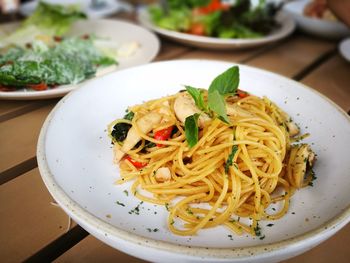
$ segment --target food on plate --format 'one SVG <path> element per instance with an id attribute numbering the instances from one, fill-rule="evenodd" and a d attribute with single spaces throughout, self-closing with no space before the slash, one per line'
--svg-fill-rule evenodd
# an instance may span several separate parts
<path id="1" fill-rule="evenodd" d="M 121 178 L 117 181 L 118 185 L 128 181 L 133 181 L 131 191 L 138 198 L 145 201 L 166 206 L 169 213 L 167 224 L 172 232 L 179 235 L 195 235 L 199 230 L 222 225 L 239 234 L 246 232 L 257 236 L 261 235 L 259 220 L 277 220 L 287 213 L 291 197 L 297 189 L 310 185 L 315 178 L 312 169 L 316 156 L 308 144 L 298 142 L 308 135 L 300 135 L 300 129 L 284 111 L 266 97 L 261 98 L 239 89 L 239 68 L 235 65 L 216 77 L 210 85 L 208 90 L 185 86 L 186 89 L 175 94 L 129 107 L 125 116 L 112 122 L 108 127 L 108 134 L 112 139 L 115 163 L 119 164 Z"/>
<path id="2" fill-rule="evenodd" d="M 56 37 L 52 38 L 46 37 L 40 38 L 23 48 L 17 46 L 11 47 L 4 54 L 0 56 L 0 83 L 2 91 L 9 91 L 24 88 L 29 88 L 35 90 L 45 90 L 59 85 L 68 84 L 76 84 L 90 77 L 95 76 L 98 68 L 115 65 L 116 61 L 112 58 L 105 55 L 95 47 L 93 38 L 88 36 L 61 38 Z"/>
<path id="3" fill-rule="evenodd" d="M 38 6 L 32 15 L 26 19 L 16 31 L 11 34 L 0 39 L 0 47 L 5 47 L 8 45 L 14 44 L 20 46 L 25 47 L 26 44 L 31 42 L 35 40 L 36 36 L 62 36 L 69 31 L 72 24 L 77 21 L 86 18 L 86 15 L 78 10 L 76 6 L 72 5 L 63 6 L 51 4 L 40 2 Z"/>
<path id="4" fill-rule="evenodd" d="M 41 1 L 34 13 L 27 19 L 23 23 L 16 31 L 2 38 L 0 42 L 0 91 L 15 91 L 21 89 L 26 89 L 39 91 L 54 88 L 59 85 L 72 84 L 76 84 L 89 78 L 107 73 L 115 70 L 118 63 L 119 58 L 126 58 L 132 56 L 140 46 L 135 40 L 128 43 L 117 43 L 109 39 L 96 36 L 93 34 L 83 34 L 72 36 L 67 34 L 71 28 L 72 24 L 80 19 L 84 19 L 85 15 L 77 10 L 77 7 L 73 6 L 50 5 Z"/>
<path id="5" fill-rule="evenodd" d="M 154 6 L 150 7 L 149 12 L 153 23 L 158 26 L 165 29 L 196 35 L 223 38 L 257 38 L 265 36 L 274 30 L 279 26 L 275 19 L 276 9 L 275 5 L 271 4 L 267 4 L 261 0 L 257 6 L 253 6 L 250 0 L 229 1 L 211 0 L 188 0 L 184 1 L 174 0 L 169 0 L 166 9 L 159 6 Z"/>
<path id="6" fill-rule="evenodd" d="M 304 13 L 304 15 L 314 18 L 328 20 L 332 21 L 336 21 L 337 19 L 329 8 L 326 0 L 313 0 L 305 6 Z"/>

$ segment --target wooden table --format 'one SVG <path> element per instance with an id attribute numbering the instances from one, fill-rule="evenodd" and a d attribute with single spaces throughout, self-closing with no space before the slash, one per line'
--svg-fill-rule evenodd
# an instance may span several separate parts
<path id="1" fill-rule="evenodd" d="M 51 99 L 39 101 L 0 101 L 0 257 L 2 262 L 18 262 L 22 261 L 33 262 L 145 262 L 114 249 L 99 241 L 73 222 L 67 230 L 69 218 L 60 208 L 51 204 L 53 200 L 42 181 L 37 167 L 36 156 L 36 146 L 39 132 L 45 118 L 60 99 Z M 326 95 L 348 113 L 350 109 L 350 63 L 345 61 L 339 54 L 337 48 L 337 42 L 318 39 L 299 33 L 295 33 L 287 39 L 269 46 L 241 51 L 212 51 L 183 46 L 161 38 L 162 47 L 155 61 L 191 58 L 196 58 L 222 60 L 254 66 L 272 71 L 308 85 Z M 350 254 L 350 223 L 332 238 L 308 252 L 285 262 L 349 262 Z"/>

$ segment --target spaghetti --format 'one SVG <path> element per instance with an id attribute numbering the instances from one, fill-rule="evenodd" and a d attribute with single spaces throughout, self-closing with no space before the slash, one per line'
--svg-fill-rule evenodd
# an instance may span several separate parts
<path id="1" fill-rule="evenodd" d="M 287 114 L 266 98 L 262 98 L 237 90 L 234 95 L 225 96 L 226 111 L 229 122 L 223 120 L 210 110 L 200 109 L 188 91 L 146 102 L 129 108 L 129 114 L 123 119 L 114 121 L 108 128 L 114 144 L 115 162 L 119 164 L 121 177 L 117 184 L 133 180 L 132 191 L 136 197 L 144 201 L 167 206 L 169 213 L 167 223 L 170 230 L 177 235 L 194 235 L 201 229 L 223 225 L 238 234 L 245 232 L 258 236 L 258 220 L 277 220 L 287 213 L 290 199 L 296 189 L 307 185 L 311 179 L 307 172 L 312 165 L 315 156 L 307 144 L 292 144 L 293 138 L 299 133 L 299 129 L 291 120 Z M 271 204 L 277 202 L 283 204 L 278 212 L 271 213 L 267 212 Z M 209 99 L 209 91 L 199 90 L 205 106 Z M 190 129 L 196 132 L 198 128 L 196 143 L 191 146 Z M 190 117 L 195 115 L 194 122 L 196 127 L 191 126 Z"/>

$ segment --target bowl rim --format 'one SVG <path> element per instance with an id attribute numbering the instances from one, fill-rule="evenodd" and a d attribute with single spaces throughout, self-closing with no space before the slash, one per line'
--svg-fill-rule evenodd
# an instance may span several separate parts
<path id="1" fill-rule="evenodd" d="M 63 210 L 79 224 L 84 226 L 88 232 L 97 232 L 108 239 L 115 238 L 119 239 L 131 244 L 140 246 L 169 252 L 184 256 L 190 256 L 195 258 L 204 257 L 211 259 L 222 259 L 241 260 L 249 257 L 251 259 L 255 255 L 268 257 L 277 253 L 282 253 L 293 246 L 297 251 L 308 246 L 311 247 L 328 238 L 347 224 L 350 220 L 350 204 L 339 213 L 318 227 L 302 234 L 275 242 L 253 246 L 226 248 L 217 248 L 193 246 L 187 246 L 149 238 L 143 237 L 134 233 L 123 230 L 93 215 L 68 196 L 55 180 L 53 175 L 50 170 L 46 158 L 45 145 L 46 135 L 50 124 L 58 109 L 64 104 L 66 100 L 85 85 L 69 93 L 58 102 L 48 115 L 41 129 L 38 140 L 37 147 L 37 154 L 38 166 L 42 179 L 50 193 Z M 233 64 L 267 74 L 271 74 L 275 77 L 284 79 L 295 85 L 299 85 L 321 97 L 328 103 L 336 109 L 350 122 L 350 117 L 343 109 L 330 99 L 321 93 L 299 82 L 276 73 L 266 70 L 250 66 L 222 60 L 192 59 L 180 59 L 155 62 L 126 69 L 113 73 L 118 74 L 123 71 L 156 64 L 174 63 L 183 62 L 222 63 Z"/>
<path id="2" fill-rule="evenodd" d="M 260 38 L 220 38 L 216 37 L 200 36 L 191 34 L 162 28 L 154 24 L 151 20 L 148 13 L 146 8 L 140 8 L 137 13 L 137 18 L 140 23 L 151 30 L 159 34 L 169 37 L 193 42 L 213 44 L 220 46 L 221 45 L 242 45 L 247 44 L 251 45 L 262 44 L 268 43 L 280 40 L 288 36 L 294 31 L 296 27 L 296 23 L 293 18 L 289 13 L 282 10 L 278 13 L 277 20 L 281 23 L 281 27 L 277 31 L 273 31 L 269 34 Z"/>

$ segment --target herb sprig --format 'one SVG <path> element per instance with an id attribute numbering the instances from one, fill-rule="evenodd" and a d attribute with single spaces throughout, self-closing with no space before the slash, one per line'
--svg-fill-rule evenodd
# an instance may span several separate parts
<path id="1" fill-rule="evenodd" d="M 189 86 L 185 86 L 187 92 L 191 95 L 194 100 L 195 104 L 201 111 L 206 113 L 211 116 L 216 115 L 219 119 L 228 124 L 230 123 L 229 119 L 226 112 L 226 106 L 225 99 L 227 96 L 236 94 L 239 83 L 239 70 L 238 66 L 233 66 L 221 74 L 216 77 L 211 83 L 208 90 L 208 100 L 206 104 L 203 97 L 202 90 L 200 89 Z M 185 125 L 186 139 L 191 149 L 198 141 L 198 126 L 197 121 L 199 117 L 199 113 L 197 113 L 186 118 Z"/>

